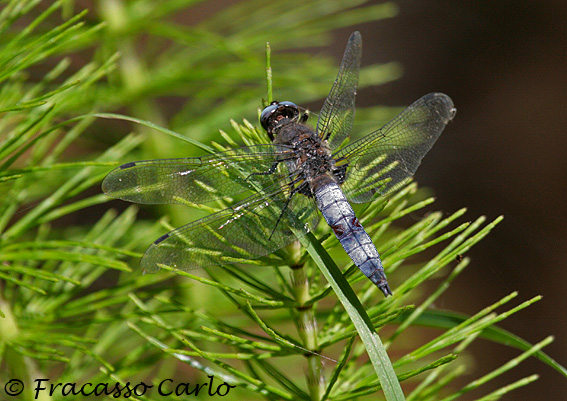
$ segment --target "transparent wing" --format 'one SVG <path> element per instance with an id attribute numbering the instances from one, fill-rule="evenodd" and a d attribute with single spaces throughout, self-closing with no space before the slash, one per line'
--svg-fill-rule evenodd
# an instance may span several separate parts
<path id="1" fill-rule="evenodd" d="M 355 109 L 355 98 L 358 81 L 362 48 L 362 40 L 359 31 L 352 33 L 348 41 L 337 77 L 323 105 L 318 121 L 316 131 L 320 137 L 325 138 L 329 136 L 328 142 L 331 149 L 336 149 L 348 136 L 353 126 Z"/>
<path id="2" fill-rule="evenodd" d="M 112 197 L 136 203 L 149 204 L 166 204 L 181 203 L 185 200 L 195 203 L 205 203 L 216 199 L 241 193 L 249 189 L 260 189 L 273 183 L 282 178 L 285 170 L 276 166 L 277 162 L 288 160 L 293 157 L 290 149 L 282 145 L 272 145 L 268 144 L 240 148 L 201 157 L 140 161 L 125 164 L 117 168 L 107 175 L 102 184 L 103 192 Z"/>
<path id="3" fill-rule="evenodd" d="M 334 154 L 337 166 L 346 166 L 346 179 L 341 188 L 349 200 L 356 203 L 362 203 L 371 200 L 375 193 L 385 194 L 397 188 L 407 181 L 416 171 L 422 159 L 433 145 L 447 124 L 454 116 L 456 112 L 452 101 L 447 95 L 440 93 L 430 93 L 416 101 L 382 128 L 351 144 Z"/>
<path id="4" fill-rule="evenodd" d="M 142 269 L 147 272 L 156 272 L 161 264 L 186 270 L 213 265 L 241 262 L 267 255 L 297 239 L 290 226 L 298 230 L 298 236 L 302 236 L 317 225 L 319 217 L 315 203 L 312 199 L 298 193 L 289 198 L 291 187 L 282 188 L 279 183 L 267 188 L 264 195 L 258 193 L 231 207 L 176 229 L 155 241 L 144 254 L 141 263 Z"/>

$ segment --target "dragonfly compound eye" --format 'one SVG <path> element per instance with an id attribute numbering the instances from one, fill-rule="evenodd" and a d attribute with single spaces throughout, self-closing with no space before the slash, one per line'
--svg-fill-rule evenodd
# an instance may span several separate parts
<path id="1" fill-rule="evenodd" d="M 291 121 L 295 121 L 299 115 L 299 109 L 297 105 L 289 101 L 284 101 L 280 102 L 274 101 L 262 111 L 260 118 L 261 125 L 266 131 L 272 141 L 274 137 L 274 133 L 273 131 L 280 122 L 282 120 L 286 119 Z"/>

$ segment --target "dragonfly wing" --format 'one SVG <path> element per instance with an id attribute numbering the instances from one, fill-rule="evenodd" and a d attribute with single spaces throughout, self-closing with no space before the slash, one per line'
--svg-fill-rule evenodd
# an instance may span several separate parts
<path id="1" fill-rule="evenodd" d="M 454 117 L 456 110 L 452 101 L 447 95 L 440 93 L 429 93 L 416 101 L 382 128 L 351 144 L 339 151 L 333 156 L 337 162 L 337 166 L 346 165 L 346 181 L 341 187 L 349 200 L 356 203 L 362 203 L 371 200 L 375 193 L 384 194 L 388 193 L 402 185 L 415 173 L 422 159 L 433 145 L 449 121 Z"/>
<path id="2" fill-rule="evenodd" d="M 359 31 L 352 33 L 348 41 L 337 77 L 324 103 L 318 119 L 317 128 L 316 132 L 323 138 L 328 138 L 328 142 L 331 149 L 336 149 L 348 136 L 353 126 L 355 109 L 355 98 L 358 81 L 362 48 L 362 40 Z"/>
<path id="3" fill-rule="evenodd" d="M 125 164 L 117 168 L 107 175 L 102 184 L 103 192 L 112 197 L 136 203 L 149 204 L 164 204 L 185 203 L 184 200 L 194 203 L 205 203 L 216 199 L 241 193 L 250 189 L 260 189 L 273 183 L 282 178 L 284 170 L 276 166 L 279 161 L 292 159 L 291 150 L 282 145 L 272 145 L 268 144 L 240 148 L 201 157 L 140 161 Z"/>
<path id="4" fill-rule="evenodd" d="M 142 270 L 149 272 L 156 272 L 161 264 L 184 270 L 189 270 L 207 266 L 240 262 L 267 255 L 287 245 L 316 226 L 319 216 L 314 200 L 296 192 L 290 199 L 291 185 L 283 190 L 279 182 L 264 190 L 264 194 L 258 193 L 228 208 L 174 230 L 158 239 L 148 248 L 141 261 Z"/>

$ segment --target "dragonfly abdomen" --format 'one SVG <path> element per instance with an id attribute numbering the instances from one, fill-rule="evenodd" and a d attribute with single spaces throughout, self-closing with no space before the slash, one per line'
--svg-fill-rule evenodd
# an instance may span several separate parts
<path id="1" fill-rule="evenodd" d="M 360 223 L 338 184 L 328 175 L 324 175 L 312 181 L 312 190 L 316 199 L 317 205 L 326 221 L 333 230 L 345 251 L 362 272 L 387 296 L 392 294 L 386 278 L 380 257 L 371 239 Z"/>

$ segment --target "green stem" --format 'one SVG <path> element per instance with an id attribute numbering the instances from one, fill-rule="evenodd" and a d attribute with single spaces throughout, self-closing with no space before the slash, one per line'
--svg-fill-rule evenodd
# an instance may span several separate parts
<path id="1" fill-rule="evenodd" d="M 309 283 L 304 264 L 299 262 L 300 250 L 300 244 L 297 242 L 292 245 L 296 251 L 293 259 L 299 263 L 291 265 L 293 281 L 293 287 L 297 304 L 297 313 L 298 317 L 297 322 L 297 327 L 299 335 L 303 342 L 305 348 L 310 351 L 318 352 L 318 332 L 317 323 L 313 311 L 313 305 L 307 303 L 310 299 L 309 288 Z M 325 380 L 320 356 L 316 354 L 307 354 L 308 365 L 307 380 L 310 395 L 312 400 L 320 400 L 325 392 Z"/>

